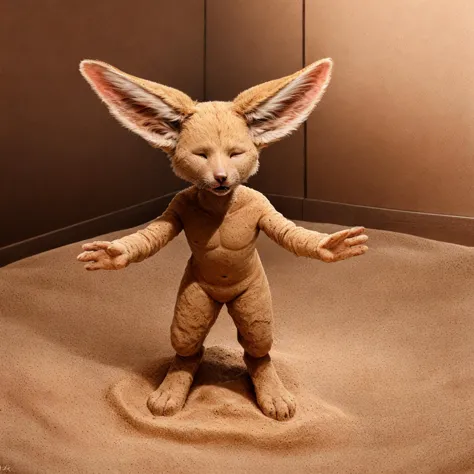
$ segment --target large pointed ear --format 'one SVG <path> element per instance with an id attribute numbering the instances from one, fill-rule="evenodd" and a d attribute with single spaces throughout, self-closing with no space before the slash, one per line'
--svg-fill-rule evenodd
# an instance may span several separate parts
<path id="1" fill-rule="evenodd" d="M 80 64 L 80 71 L 100 98 L 104 101 L 112 115 L 127 128 L 141 136 L 155 147 L 160 148 L 169 153 L 173 151 L 178 139 L 182 122 L 194 112 L 196 103 L 190 97 L 178 90 L 130 75 L 102 61 L 84 60 Z"/>
<path id="2" fill-rule="evenodd" d="M 332 60 L 328 58 L 311 64 L 291 75 L 264 83 L 248 89 L 237 96 L 233 102 L 235 111 L 244 117 L 248 125 L 255 144 L 262 148 L 282 138 L 298 128 L 307 118 L 321 98 L 329 82 L 332 68 Z"/>

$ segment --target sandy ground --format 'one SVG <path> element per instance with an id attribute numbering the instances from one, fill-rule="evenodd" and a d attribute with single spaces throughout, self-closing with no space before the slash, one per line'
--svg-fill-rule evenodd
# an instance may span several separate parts
<path id="1" fill-rule="evenodd" d="M 146 408 L 146 397 L 160 384 L 173 353 L 168 337 L 177 288 L 190 251 L 182 234 L 153 258 L 118 272 L 86 272 L 75 258 L 81 250 L 79 242 L 17 262 L 0 269 L 0 472 L 29 473 L 345 473 L 474 473 L 474 249 L 405 235 L 368 229 L 370 249 L 366 256 L 332 264 L 296 257 L 277 246 L 262 234 L 258 246 L 272 288 L 276 326 L 276 339 L 272 353 L 280 377 L 297 398 L 297 413 L 289 423 L 269 420 L 258 410 L 236 337 L 236 331 L 225 307 L 206 342 L 207 351 L 184 411 L 170 418 L 154 418 Z M 342 226 L 296 222 L 306 227 L 324 232 L 338 231 Z M 109 240 L 133 232 L 136 228 L 99 237 Z"/>

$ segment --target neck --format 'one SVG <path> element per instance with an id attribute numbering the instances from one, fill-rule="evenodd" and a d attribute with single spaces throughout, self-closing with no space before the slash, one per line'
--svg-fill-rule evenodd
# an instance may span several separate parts
<path id="1" fill-rule="evenodd" d="M 202 208 L 210 213 L 222 215 L 228 212 L 228 211 L 234 202 L 235 198 L 236 192 L 239 186 L 235 187 L 229 193 L 223 196 L 216 195 L 211 192 L 204 189 L 198 189 L 197 195 L 199 204 Z"/>

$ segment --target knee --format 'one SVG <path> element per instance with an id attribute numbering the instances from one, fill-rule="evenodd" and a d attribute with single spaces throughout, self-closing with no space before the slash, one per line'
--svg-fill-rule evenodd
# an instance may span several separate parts
<path id="1" fill-rule="evenodd" d="M 172 346 L 178 355 L 185 357 L 193 356 L 199 352 L 202 346 L 202 341 L 197 341 L 185 334 L 179 332 L 172 329 L 171 334 L 171 342 Z"/>
<path id="2" fill-rule="evenodd" d="M 187 357 L 195 355 L 199 352 L 202 346 L 202 344 L 195 343 L 193 344 L 187 344 L 179 343 L 173 340 L 172 341 L 172 345 L 174 349 L 177 354 L 183 357 Z"/>
<path id="3" fill-rule="evenodd" d="M 264 357 L 266 355 L 270 352 L 273 342 L 273 338 L 271 335 L 257 341 L 252 341 L 244 340 L 239 333 L 239 341 L 242 346 L 247 353 L 253 357 L 258 358 Z"/>
<path id="4" fill-rule="evenodd" d="M 246 350 L 252 357 L 259 358 L 266 356 L 269 353 L 272 346 L 272 341 L 270 340 L 271 341 L 266 341 L 257 345 L 253 346 L 249 346 Z"/>
<path id="5" fill-rule="evenodd" d="M 186 357 L 190 357 L 195 355 L 200 352 L 201 346 L 174 346 L 174 348 L 176 352 L 179 356 Z"/>

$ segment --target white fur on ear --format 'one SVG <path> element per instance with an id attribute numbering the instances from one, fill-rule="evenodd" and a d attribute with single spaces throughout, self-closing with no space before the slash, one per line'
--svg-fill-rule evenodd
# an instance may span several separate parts
<path id="1" fill-rule="evenodd" d="M 184 119 L 184 115 L 166 103 L 163 99 L 131 80 L 114 68 L 110 68 L 104 63 L 88 60 L 83 60 L 80 65 L 80 71 L 92 88 L 107 106 L 111 114 L 124 126 L 133 132 L 141 136 L 155 147 L 166 149 L 174 149 L 180 134 L 175 125 Z"/>
<path id="2" fill-rule="evenodd" d="M 138 104 L 143 104 L 155 109 L 157 113 L 157 117 L 171 121 L 181 120 L 181 115 L 179 114 L 162 100 L 156 96 L 146 91 L 142 88 L 122 77 L 109 71 L 105 71 L 104 75 L 109 81 L 113 85 L 124 92 L 124 94 L 134 100 Z"/>
<path id="3" fill-rule="evenodd" d="M 299 127 L 308 117 L 322 97 L 329 83 L 332 65 L 332 59 L 325 59 L 308 66 L 305 70 L 276 93 L 265 100 L 245 115 L 251 134 L 256 145 L 266 145 L 276 141 L 288 135 Z"/>

